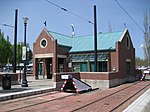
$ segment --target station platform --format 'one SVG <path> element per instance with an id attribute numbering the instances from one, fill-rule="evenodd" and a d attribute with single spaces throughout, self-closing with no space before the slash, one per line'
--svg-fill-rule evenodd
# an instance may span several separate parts
<path id="1" fill-rule="evenodd" d="M 147 91 L 138 98 L 130 105 L 122 112 L 146 112 L 150 111 L 150 87 Z"/>
<path id="2" fill-rule="evenodd" d="M 55 89 L 55 85 L 53 81 L 51 80 L 53 79 L 41 79 L 35 80 L 33 76 L 32 75 L 28 75 L 27 78 L 28 83 L 28 87 L 21 87 L 21 83 L 17 85 L 11 85 L 11 89 L 5 90 L 4 91 L 2 87 L 0 87 L 0 101 L 2 101 L 18 98 L 28 96 L 39 94 L 48 92 L 56 90 Z"/>
<path id="3" fill-rule="evenodd" d="M 150 110 L 150 88 L 138 98 L 130 105 L 122 112 L 149 112 Z M 150 81 L 150 75 L 148 75 L 145 77 L 145 81 L 146 80 Z"/>

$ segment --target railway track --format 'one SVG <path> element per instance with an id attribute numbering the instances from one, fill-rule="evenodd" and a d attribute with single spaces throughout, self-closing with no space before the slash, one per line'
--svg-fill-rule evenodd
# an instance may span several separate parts
<path id="1" fill-rule="evenodd" d="M 10 101 L 6 102 L 8 101 L 2 102 L 0 104 L 1 104 L 0 106 L 1 112 L 3 112 L 4 109 L 4 112 L 13 112 L 21 110 L 25 108 L 27 108 L 37 106 L 41 104 L 42 104 L 50 102 L 57 100 L 58 100 L 74 95 L 74 93 L 66 93 L 55 91 L 56 92 L 46 93 L 42 95 L 39 95 L 33 96 L 26 98 L 21 98 Z M 11 108 L 10 109 L 5 107 L 6 104 L 8 108 L 8 104 Z"/>
<path id="2" fill-rule="evenodd" d="M 49 95 L 51 95 L 59 93 L 58 91 L 52 91 L 54 92 L 49 92 L 41 94 L 35 95 L 34 96 L 32 95 L 33 96 L 23 97 L 19 98 L 10 100 L 8 101 L 4 101 L 5 103 L 4 102 L 5 105 L 10 103 L 14 103 L 17 102 L 17 103 L 22 101 L 22 99 L 25 101 L 30 100 L 35 98 L 42 97 Z"/>
<path id="3" fill-rule="evenodd" d="M 121 98 L 121 94 L 123 96 L 127 93 L 128 89 L 130 91 L 135 88 L 133 87 L 141 82 L 135 82 L 135 83 L 127 87 L 123 88 L 108 95 L 96 100 L 85 105 L 75 109 L 70 112 L 73 112 L 86 110 L 87 107 L 90 108 L 89 106 L 94 105 L 96 105 L 96 103 L 102 103 L 102 101 L 104 105 L 110 105 L 110 98 L 111 99 L 113 99 L 115 97 L 117 100 L 117 94 L 119 98 L 120 96 Z M 148 87 L 150 87 L 150 83 L 144 86 L 140 89 L 127 98 L 120 102 L 118 103 L 120 104 L 114 105 L 116 106 L 110 108 L 106 108 L 105 112 L 116 112 L 116 110 L 122 106 L 122 105 L 128 101 L 133 97 L 139 93 L 143 90 L 147 88 Z M 94 108 L 97 106 L 94 106 L 93 111 L 94 109 Z M 109 100 L 109 103 L 106 102 L 108 102 Z M 107 103 L 104 103 L 105 102 Z"/>
<path id="4" fill-rule="evenodd" d="M 150 83 L 149 81 L 145 83 L 146 82 L 139 82 L 132 83 L 118 87 L 114 88 L 104 91 L 100 91 L 95 93 L 93 92 L 87 94 L 75 95 L 73 93 L 53 92 L 43 94 L 29 97 L 27 98 L 21 98 L 10 101 L 6 101 L 2 104 L 1 102 L 0 105 L 1 112 L 15 112 L 30 111 L 28 112 L 37 111 L 42 112 L 44 111 L 49 112 L 53 111 L 60 112 L 65 111 L 74 112 L 79 111 L 77 112 L 84 111 L 89 112 L 93 111 L 102 112 L 119 112 L 123 105 L 126 105 L 126 102 L 130 101 L 130 99 L 131 99 L 140 93 L 142 94 L 146 89 L 150 87 Z M 73 103 L 73 107 L 72 105 Z"/>
<path id="5" fill-rule="evenodd" d="M 110 112 L 114 112 L 120 107 L 132 98 L 145 89 L 150 86 L 150 83 L 143 88 L 138 91 L 134 94 L 128 98 L 126 99 L 117 106 L 110 110 Z"/>

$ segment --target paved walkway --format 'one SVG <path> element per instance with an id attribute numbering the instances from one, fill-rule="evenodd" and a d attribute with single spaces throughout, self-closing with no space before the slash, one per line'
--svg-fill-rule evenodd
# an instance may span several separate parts
<path id="1" fill-rule="evenodd" d="M 130 105 L 122 112 L 146 112 L 150 111 L 150 89 L 147 90 L 147 91 L 138 98 Z"/>
<path id="2" fill-rule="evenodd" d="M 150 87 L 147 91 L 138 98 L 130 105 L 122 112 L 149 112 L 150 110 Z M 150 75 L 147 75 L 146 78 L 146 80 L 150 80 Z"/>
<path id="3" fill-rule="evenodd" d="M 17 98 L 27 96 L 38 94 L 47 92 L 52 91 L 55 89 L 55 85 L 53 81 L 51 80 L 53 79 L 42 79 L 36 80 L 32 77 L 34 76 L 27 76 L 28 86 L 29 87 L 21 87 L 21 84 L 16 85 L 12 85 L 10 90 L 3 90 L 1 86 L 0 89 L 0 101 L 1 101 Z"/>

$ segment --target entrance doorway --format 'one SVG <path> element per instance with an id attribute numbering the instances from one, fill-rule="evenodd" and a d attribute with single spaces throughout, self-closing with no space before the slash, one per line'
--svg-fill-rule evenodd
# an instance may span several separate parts
<path id="1" fill-rule="evenodd" d="M 47 78 L 48 79 L 52 79 L 52 58 L 39 58 L 38 61 L 38 79 L 43 79 Z"/>
<path id="2" fill-rule="evenodd" d="M 126 71 L 127 75 L 130 75 L 131 73 L 131 63 L 130 62 L 126 62 Z"/>

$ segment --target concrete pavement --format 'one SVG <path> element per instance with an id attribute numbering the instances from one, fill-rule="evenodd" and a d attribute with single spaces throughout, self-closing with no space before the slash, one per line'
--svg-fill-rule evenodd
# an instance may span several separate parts
<path id="1" fill-rule="evenodd" d="M 122 112 L 149 112 L 150 110 L 150 87 L 147 91 L 138 98 L 130 105 Z M 146 77 L 147 78 L 145 79 L 150 81 L 150 75 L 147 75 Z"/>
<path id="2" fill-rule="evenodd" d="M 147 91 L 138 98 L 130 105 L 122 112 L 146 112 L 150 111 L 150 89 L 147 90 Z"/>
<path id="3" fill-rule="evenodd" d="M 42 79 L 36 80 L 32 77 L 34 76 L 29 75 L 31 76 L 27 76 L 28 86 L 29 87 L 21 87 L 21 84 L 16 85 L 12 85 L 10 90 L 3 90 L 1 86 L 0 89 L 0 101 L 8 100 L 16 98 L 24 97 L 27 96 L 34 95 L 47 92 L 54 91 L 55 89 L 55 82 L 52 81 L 52 79 Z"/>

